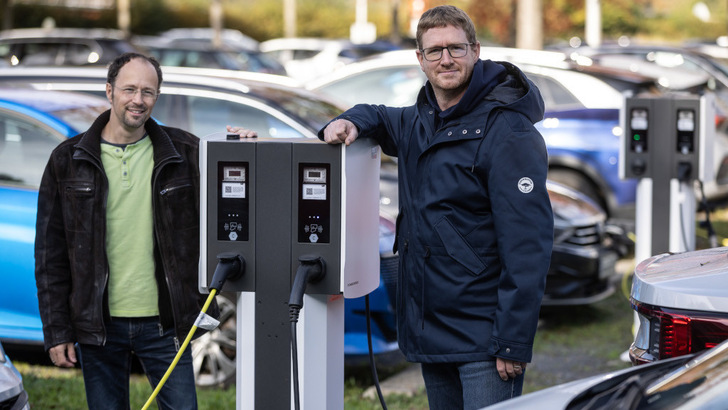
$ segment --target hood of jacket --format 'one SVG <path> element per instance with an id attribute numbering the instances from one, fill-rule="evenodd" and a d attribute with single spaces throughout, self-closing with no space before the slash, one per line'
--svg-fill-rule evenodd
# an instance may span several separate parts
<path id="1" fill-rule="evenodd" d="M 539 91 L 520 69 L 508 62 L 497 62 L 489 60 L 478 60 L 475 65 L 470 83 L 464 95 L 457 104 L 438 114 L 439 119 L 446 122 L 461 117 L 470 113 L 478 107 L 484 99 L 490 101 L 494 104 L 523 114 L 533 123 L 541 121 L 544 115 L 544 104 Z M 430 105 L 437 109 L 438 105 L 431 85 L 428 80 L 419 97 L 426 98 Z"/>

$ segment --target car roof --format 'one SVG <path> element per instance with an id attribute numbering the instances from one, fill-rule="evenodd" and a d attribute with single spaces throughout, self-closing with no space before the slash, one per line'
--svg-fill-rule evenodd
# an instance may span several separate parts
<path id="1" fill-rule="evenodd" d="M 564 53 L 535 50 L 523 50 L 495 47 L 481 47 L 481 58 L 511 62 L 518 66 L 527 74 L 538 74 L 551 77 L 564 84 L 569 84 L 568 90 L 587 108 L 600 108 L 615 109 L 621 107 L 624 98 L 619 91 L 602 80 L 594 76 L 569 69 L 573 66 L 566 61 Z M 329 74 L 306 83 L 307 88 L 316 89 L 326 84 L 340 80 L 351 74 L 367 71 L 372 69 L 393 66 L 415 66 L 419 64 L 414 49 L 391 51 L 349 64 Z"/>
<path id="2" fill-rule="evenodd" d="M 42 38 L 80 38 L 85 39 L 98 38 L 102 38 L 124 40 L 125 38 L 124 34 L 121 30 L 111 29 L 58 28 L 49 29 L 41 28 L 20 28 L 0 31 L 0 39 L 19 39 Z"/>
<path id="3" fill-rule="evenodd" d="M 42 112 L 50 112 L 94 106 L 108 105 L 107 100 L 92 95 L 81 93 L 54 91 L 35 90 L 23 88 L 0 88 L 0 101 L 5 101 L 24 106 Z"/>

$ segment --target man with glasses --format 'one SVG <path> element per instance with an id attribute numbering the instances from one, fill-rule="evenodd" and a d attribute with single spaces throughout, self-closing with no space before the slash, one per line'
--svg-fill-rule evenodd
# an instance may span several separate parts
<path id="1" fill-rule="evenodd" d="M 45 346 L 53 363 L 60 367 L 74 367 L 79 360 L 83 372 L 88 408 L 93 409 L 129 409 L 129 377 L 133 354 L 138 357 L 153 387 L 161 380 L 203 307 L 206 297 L 199 293 L 197 282 L 199 243 L 199 201 L 198 138 L 179 129 L 159 125 L 151 117 L 162 82 L 162 72 L 157 61 L 140 54 L 128 53 L 120 56 L 109 66 L 105 92 L 112 108 L 100 115 L 87 131 L 60 144 L 51 155 L 40 186 L 36 232 L 36 279 Z M 191 355 L 187 349 L 157 397 L 159 409 L 197 409 L 197 403 Z M 207 311 L 217 317 L 218 306 L 214 303 Z"/>
<path id="2" fill-rule="evenodd" d="M 395 247 L 400 256 L 397 308 L 399 346 L 409 361 L 420 362 L 431 409 L 477 409 L 521 394 L 526 365 L 530 360 L 553 242 L 553 216 L 546 187 L 547 154 L 543 138 L 532 125 L 543 118 L 544 106 L 539 91 L 518 68 L 508 63 L 480 60 L 480 48 L 471 19 L 461 10 L 452 6 L 439 6 L 424 12 L 417 27 L 417 56 L 427 79 L 414 106 L 398 108 L 358 104 L 321 129 L 319 137 L 329 143 L 351 143 L 358 137 L 375 138 L 386 154 L 398 157 L 400 210 Z"/>

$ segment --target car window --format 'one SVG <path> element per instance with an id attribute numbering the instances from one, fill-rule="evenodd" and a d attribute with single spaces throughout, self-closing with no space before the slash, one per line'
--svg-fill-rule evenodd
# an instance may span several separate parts
<path id="1" fill-rule="evenodd" d="M 190 95 L 186 96 L 171 96 L 162 94 L 154 108 L 154 117 L 159 121 L 165 124 L 185 129 L 194 134 L 201 137 L 214 133 L 225 131 L 225 125 L 243 126 L 256 131 L 260 137 L 295 138 L 303 138 L 302 134 L 269 113 L 254 107 L 221 99 Z"/>
<path id="2" fill-rule="evenodd" d="M 535 84 L 541 93 L 547 111 L 556 111 L 585 108 L 584 107 L 575 96 L 559 83 L 548 77 L 535 74 L 528 74 L 528 78 Z"/>
<path id="3" fill-rule="evenodd" d="M 0 183 L 7 184 L 38 187 L 47 162 L 51 152 L 61 141 L 61 136 L 38 124 L 25 119 L 16 117 L 6 112 L 0 111 Z"/>
<path id="4" fill-rule="evenodd" d="M 352 106 L 358 103 L 373 104 L 383 104 L 389 106 L 408 106 L 414 104 L 419 91 L 427 79 L 418 66 L 416 67 L 407 68 L 394 67 L 368 71 L 348 78 L 344 81 L 334 82 L 321 87 L 321 91 Z"/>

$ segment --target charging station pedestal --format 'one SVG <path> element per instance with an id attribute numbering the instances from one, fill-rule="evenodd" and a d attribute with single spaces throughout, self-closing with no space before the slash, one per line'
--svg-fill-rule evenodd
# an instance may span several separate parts
<path id="1" fill-rule="evenodd" d="M 695 249 L 695 224 L 696 202 L 693 184 L 695 180 L 707 181 L 713 178 L 712 150 L 715 131 L 715 109 L 712 95 L 708 94 L 702 96 L 688 95 L 652 96 L 627 98 L 621 113 L 622 134 L 620 154 L 620 175 L 621 179 L 638 178 L 636 213 L 636 233 L 635 258 L 638 263 L 654 255 L 669 252 L 681 252 Z"/>
<path id="2" fill-rule="evenodd" d="M 246 269 L 241 278 L 226 283 L 223 292 L 237 292 L 236 401 L 238 409 L 288 409 L 293 407 L 291 348 L 291 327 L 288 304 L 292 283 L 302 255 L 320 256 L 326 265 L 323 280 L 308 284 L 298 326 L 298 362 L 301 409 L 343 409 L 344 377 L 344 299 L 364 296 L 379 286 L 379 187 L 380 149 L 372 140 L 361 139 L 350 145 L 331 145 L 312 139 L 239 138 L 227 139 L 227 133 L 218 133 L 204 138 L 200 144 L 201 195 L 200 291 L 206 292 L 217 262 L 216 255 L 225 252 L 239 253 L 245 259 Z"/>

